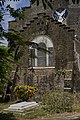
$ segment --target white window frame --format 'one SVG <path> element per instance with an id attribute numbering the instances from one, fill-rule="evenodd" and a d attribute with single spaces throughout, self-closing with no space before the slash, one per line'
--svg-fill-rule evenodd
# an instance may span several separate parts
<path id="1" fill-rule="evenodd" d="M 47 49 L 51 47 L 54 48 L 53 44 L 51 40 L 48 36 L 44 35 L 39 35 L 41 36 L 38 36 L 31 41 L 38 44 L 40 43 L 44 43 L 46 45 L 46 49 L 49 50 Z M 49 54 L 46 54 L 46 68 L 49 67 Z M 38 61 L 36 57 L 35 60 L 35 66 L 32 67 L 39 67 L 37 64 Z M 37 56 L 37 49 L 35 47 L 35 56 Z M 44 66 L 43 65 L 43 67 L 44 67 Z M 51 68 L 51 67 L 50 66 L 50 68 Z"/>

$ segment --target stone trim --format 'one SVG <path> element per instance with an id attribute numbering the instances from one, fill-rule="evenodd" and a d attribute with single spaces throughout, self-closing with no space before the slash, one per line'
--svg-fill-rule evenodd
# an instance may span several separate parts
<path id="1" fill-rule="evenodd" d="M 51 66 L 53 67 L 34 67 L 32 68 L 36 70 L 37 69 L 53 69 L 51 68 L 55 69 L 55 66 Z M 27 68 L 30 69 L 33 67 L 29 67 L 31 68 Z"/>

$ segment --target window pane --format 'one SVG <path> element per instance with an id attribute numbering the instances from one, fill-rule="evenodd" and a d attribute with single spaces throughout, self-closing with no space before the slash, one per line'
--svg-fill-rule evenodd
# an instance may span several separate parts
<path id="1" fill-rule="evenodd" d="M 72 0 L 73 4 L 75 4 L 75 0 Z"/>
<path id="2" fill-rule="evenodd" d="M 34 66 L 35 66 L 35 49 L 29 49 L 29 67 Z"/>
<path id="3" fill-rule="evenodd" d="M 37 63 L 39 67 L 43 67 L 46 66 L 46 52 L 42 51 L 39 51 L 38 49 L 37 56 L 38 58 L 37 59 L 38 63 Z M 46 45 L 44 43 L 40 43 L 39 46 L 40 47 L 46 49 Z"/>
<path id="4" fill-rule="evenodd" d="M 73 4 L 76 4 L 77 3 L 78 5 L 80 0 L 72 0 Z"/>
<path id="5" fill-rule="evenodd" d="M 49 55 L 49 66 L 53 66 L 53 62 L 54 64 L 53 59 L 54 59 L 53 56 L 53 47 L 51 47 L 47 49 L 52 53 L 50 54 Z"/>

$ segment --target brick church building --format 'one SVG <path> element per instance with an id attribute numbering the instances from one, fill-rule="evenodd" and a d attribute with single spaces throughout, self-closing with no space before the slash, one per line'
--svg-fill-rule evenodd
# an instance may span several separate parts
<path id="1" fill-rule="evenodd" d="M 43 5 L 41 1 L 38 7 L 36 4 L 32 4 L 30 8 L 26 8 L 25 13 L 26 16 L 24 20 L 20 20 L 18 19 L 14 22 L 10 22 L 9 26 L 10 30 L 12 28 L 18 30 L 23 37 L 24 41 L 30 41 L 38 44 L 40 48 L 41 47 L 51 52 L 50 53 L 41 51 L 41 50 L 36 49 L 36 47 L 32 46 L 26 46 L 25 52 L 23 57 L 21 61 L 21 65 L 18 71 L 20 78 L 19 83 L 21 84 L 25 84 L 32 85 L 38 87 L 39 91 L 39 94 L 43 94 L 45 92 L 49 90 L 71 91 L 72 91 L 80 91 L 80 0 L 51 0 L 51 3 L 53 7 L 53 11 L 47 6 L 46 10 L 45 8 L 44 10 Z M 66 16 L 62 17 L 60 22 L 59 20 L 60 15 L 56 17 L 55 12 L 61 15 L 62 11 L 61 12 L 56 10 L 67 10 L 63 12 L 67 11 Z M 35 58 L 31 57 L 29 57 L 29 54 L 37 56 Z"/>

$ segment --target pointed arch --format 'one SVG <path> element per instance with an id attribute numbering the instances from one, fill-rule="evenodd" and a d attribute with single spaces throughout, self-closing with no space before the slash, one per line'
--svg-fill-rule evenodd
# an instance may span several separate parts
<path id="1" fill-rule="evenodd" d="M 44 35 L 40 35 L 38 36 L 31 41 L 34 42 L 38 44 L 42 42 L 46 44 L 46 47 L 49 47 L 47 48 L 52 47 L 53 47 L 53 44 L 51 40 L 48 36 Z"/>
<path id="2" fill-rule="evenodd" d="M 38 57 L 34 58 L 31 58 L 30 62 L 31 60 L 31 65 L 29 66 L 38 67 L 49 67 L 54 66 L 55 62 L 53 61 L 55 61 L 54 52 L 54 48 L 53 44 L 51 40 L 48 36 L 44 35 L 40 35 L 36 37 L 32 40 L 32 42 L 37 43 L 40 47 L 45 49 L 51 52 L 49 53 L 37 50 L 36 48 L 31 48 L 30 46 L 29 50 L 30 49 L 32 54 L 36 54 L 34 55 Z"/>

